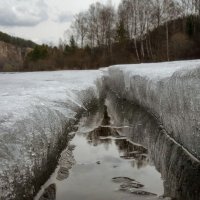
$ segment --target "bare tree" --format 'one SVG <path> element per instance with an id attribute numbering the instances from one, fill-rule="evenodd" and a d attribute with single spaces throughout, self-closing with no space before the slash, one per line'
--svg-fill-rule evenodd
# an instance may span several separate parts
<path id="1" fill-rule="evenodd" d="M 105 46 L 108 50 L 110 54 L 111 58 L 112 56 L 112 45 L 114 41 L 115 22 L 116 16 L 114 8 L 111 3 L 105 6 L 104 6 L 101 12 L 101 20 L 102 18 L 100 25 L 102 32 L 101 30 L 102 42 L 103 46 Z M 104 52 L 104 56 L 106 53 L 106 49 Z"/>
<path id="2" fill-rule="evenodd" d="M 128 32 L 129 38 L 134 40 L 134 45 L 135 51 L 138 61 L 140 61 L 140 58 L 137 45 L 137 39 L 139 36 L 139 32 L 138 19 L 139 21 L 138 14 L 138 0 L 122 0 L 121 4 L 119 5 L 118 12 L 118 22 L 123 21 L 124 26 L 126 31 Z"/>
<path id="3" fill-rule="evenodd" d="M 190 15 L 200 15 L 200 0 L 129 0 L 121 0 L 117 12 L 114 8 L 111 3 L 105 4 L 99 2 L 91 4 L 88 10 L 80 13 L 75 16 L 72 26 L 74 36 L 77 44 L 82 47 L 88 45 L 93 53 L 97 46 L 105 56 L 106 58 L 108 50 L 112 54 L 113 41 L 117 42 L 115 37 L 121 25 L 123 24 L 123 30 L 129 42 L 133 45 L 136 57 L 139 62 L 147 58 L 154 58 L 153 49 L 151 45 L 151 30 L 152 30 L 162 25 L 165 29 L 166 43 L 166 59 L 170 61 L 170 42 L 169 44 L 170 36 L 170 21 L 178 18 L 179 17 L 184 17 Z M 162 28 L 157 30 L 163 30 Z"/>
<path id="4" fill-rule="evenodd" d="M 82 49 L 84 46 L 84 40 L 88 31 L 88 25 L 87 21 L 88 19 L 88 15 L 87 17 L 88 13 L 86 12 L 80 12 L 79 14 L 75 15 L 75 19 L 72 25 L 72 27 L 75 31 L 77 38 L 77 40 L 80 40 L 81 46 Z"/>
<path id="5" fill-rule="evenodd" d="M 200 15 L 200 0 L 195 0 L 194 4 L 195 2 L 195 13 L 198 15 Z"/>

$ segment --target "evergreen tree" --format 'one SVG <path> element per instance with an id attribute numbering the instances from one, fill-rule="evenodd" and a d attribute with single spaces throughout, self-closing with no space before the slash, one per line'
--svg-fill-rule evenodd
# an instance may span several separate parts
<path id="1" fill-rule="evenodd" d="M 70 47 L 72 51 L 75 51 L 77 47 L 73 34 L 70 38 Z"/>
<path id="2" fill-rule="evenodd" d="M 119 42 L 117 43 L 123 44 L 127 42 L 129 38 L 129 35 L 125 28 L 124 22 L 121 20 L 120 21 L 117 25 L 116 28 L 116 42 Z"/>

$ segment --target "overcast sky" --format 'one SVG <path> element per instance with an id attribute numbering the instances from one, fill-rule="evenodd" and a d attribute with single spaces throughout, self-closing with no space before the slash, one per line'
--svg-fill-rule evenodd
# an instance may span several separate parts
<path id="1" fill-rule="evenodd" d="M 97 0 L 0 0 L 0 31 L 5 32 L 9 34 L 27 39 L 30 39 L 38 43 L 48 43 L 52 42 L 57 45 L 59 38 L 63 38 L 64 31 L 70 27 L 70 23 L 73 19 L 73 15 L 81 11 L 87 10 L 87 9 L 91 3 L 97 2 Z M 117 6 L 120 0 L 112 0 L 113 5 Z M 108 0 L 99 0 L 99 2 L 106 3 Z"/>

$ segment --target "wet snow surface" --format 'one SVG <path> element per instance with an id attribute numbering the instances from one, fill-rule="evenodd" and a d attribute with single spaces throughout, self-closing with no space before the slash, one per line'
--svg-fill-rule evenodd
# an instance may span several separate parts
<path id="1" fill-rule="evenodd" d="M 100 168 L 100 172 L 111 170 L 108 183 L 107 191 L 112 191 L 113 187 L 120 189 L 120 195 L 141 195 L 147 192 L 158 194 L 162 193 L 162 189 L 151 189 L 154 184 L 150 186 L 144 174 L 152 173 L 159 171 L 164 179 L 164 192 L 167 196 L 171 196 L 182 200 L 186 199 L 199 200 L 200 189 L 199 185 L 200 133 L 200 60 L 176 62 L 113 66 L 95 71 L 65 71 L 21 73 L 0 73 L 0 182 L 0 199 L 30 199 L 36 194 L 40 187 L 48 178 L 50 173 L 55 169 L 58 158 L 63 149 L 69 146 L 68 142 L 73 137 L 70 133 L 74 132 L 80 125 L 79 123 L 83 116 L 91 115 L 95 108 L 98 115 L 94 115 L 89 121 L 94 124 L 89 132 L 83 125 L 81 131 L 85 136 L 75 136 L 73 140 L 76 146 L 74 152 L 79 151 L 83 144 L 83 152 L 89 155 L 83 159 L 91 157 L 90 162 L 95 161 L 92 165 L 87 167 L 83 165 L 80 170 L 96 170 Z M 88 144 L 87 134 L 99 126 L 102 119 L 102 107 L 104 103 L 107 107 L 113 129 L 133 142 L 140 144 L 149 151 L 151 162 L 137 170 L 137 164 L 131 167 L 130 162 L 133 155 L 120 155 L 119 147 L 112 135 L 105 139 L 112 141 L 108 144 Z M 141 175 L 143 180 L 133 176 L 120 174 L 120 167 L 107 168 L 111 162 L 103 158 L 107 152 L 110 157 L 119 158 L 116 160 L 123 160 L 124 169 L 129 167 L 128 171 L 136 173 L 149 169 Z M 62 161 L 69 166 L 68 174 L 71 169 L 72 173 L 77 167 L 73 158 L 71 149 L 65 149 L 69 159 Z M 120 176 L 125 176 L 136 180 L 131 182 L 125 181 L 118 184 L 111 180 Z M 137 188 L 137 191 L 127 192 L 127 184 L 132 187 L 144 184 L 144 188 Z M 48 194 L 55 198 L 57 189 L 53 182 L 49 188 L 55 192 Z M 65 177 L 66 169 L 61 167 L 60 180 Z M 102 160 L 94 156 L 95 151 L 102 152 Z M 155 120 L 157 124 L 152 126 L 151 118 Z M 162 187 L 161 178 L 158 187 Z M 147 123 L 147 115 L 151 116 Z M 150 170 L 154 164 L 154 172 Z M 137 105 L 141 108 L 138 112 Z M 131 109 L 136 105 L 135 110 Z M 115 170 L 119 172 L 114 174 Z"/>
<path id="2" fill-rule="evenodd" d="M 44 173 L 44 169 L 50 162 L 53 168 L 52 157 L 56 160 L 57 155 L 67 142 L 67 134 L 73 127 L 76 122 L 76 115 L 82 111 L 86 111 L 89 102 L 98 96 L 95 83 L 96 78 L 101 76 L 101 71 L 59 71 L 55 72 L 43 72 L 21 73 L 1 73 L 0 76 L 0 160 L 0 178 L 1 184 L 0 193 L 0 197 L 7 199 L 20 199 L 21 193 L 26 193 L 25 197 L 30 199 L 32 195 L 37 189 L 31 189 L 33 182 L 38 187 L 43 181 L 40 183 L 36 181 L 37 177 L 41 177 Z M 27 187 L 20 193 L 18 189 Z"/>
<path id="3" fill-rule="evenodd" d="M 97 71 L 57 71 L 55 72 L 42 72 L 20 73 L 0 73 L 0 103 L 0 116 L 1 126 L 11 126 L 18 120 L 26 118 L 35 106 L 47 106 L 51 109 L 52 107 L 60 111 L 66 112 L 65 115 L 73 116 L 73 113 L 67 111 L 62 109 L 61 104 L 67 103 L 67 101 L 73 102 L 79 106 L 84 106 L 80 100 L 77 96 L 77 93 L 90 87 L 94 87 L 94 81 L 99 77 L 101 73 Z M 61 107 L 61 109 L 58 108 Z"/>
<path id="4" fill-rule="evenodd" d="M 83 101 L 79 95 L 79 93 L 90 88 L 95 88 L 95 80 L 100 76 L 100 72 L 96 71 L 61 71 L 57 72 L 43 72 L 21 73 L 0 73 L 0 78 L 0 141 L 2 144 L 0 147 L 0 151 L 5 154 L 5 160 L 10 156 L 12 157 L 12 160 L 20 155 L 15 155 L 16 151 L 13 151 L 17 145 L 19 141 L 13 141 L 13 142 L 17 142 L 12 144 L 12 139 L 13 138 L 7 137 L 8 132 L 12 131 L 15 127 L 17 122 L 30 118 L 32 114 L 37 114 L 40 112 L 46 112 L 49 108 L 49 112 L 54 111 L 63 115 L 68 118 L 73 118 L 76 114 L 72 108 L 76 106 L 85 109 Z M 11 150 L 11 152 L 3 152 L 6 149 L 1 149 L 5 145 L 7 145 L 8 151 Z M 16 140 L 20 140 L 20 134 L 18 139 L 17 137 Z M 27 140 L 29 134 L 27 131 Z M 38 124 L 42 121 L 38 120 Z M 6 153 L 9 155 L 6 157 Z M 3 155 L 1 159 L 4 159 Z"/>

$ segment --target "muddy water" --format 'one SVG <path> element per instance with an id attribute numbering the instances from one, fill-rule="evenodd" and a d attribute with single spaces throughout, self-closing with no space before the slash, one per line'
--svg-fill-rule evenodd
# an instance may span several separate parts
<path id="1" fill-rule="evenodd" d="M 46 199 L 67 200 L 79 200 L 83 199 L 92 200 L 124 200 L 133 199 L 137 200 L 148 199 L 158 199 L 158 196 L 163 195 L 163 182 L 161 178 L 161 174 L 157 171 L 150 159 L 148 154 L 148 150 L 142 146 L 129 141 L 127 138 L 121 136 L 113 129 L 106 127 L 100 127 L 88 133 L 76 133 L 69 147 L 62 153 L 60 163 L 55 172 L 43 187 L 36 198 L 42 200 Z"/>

